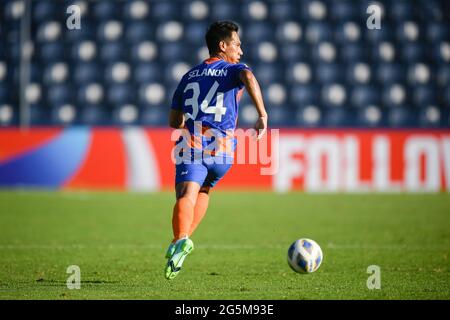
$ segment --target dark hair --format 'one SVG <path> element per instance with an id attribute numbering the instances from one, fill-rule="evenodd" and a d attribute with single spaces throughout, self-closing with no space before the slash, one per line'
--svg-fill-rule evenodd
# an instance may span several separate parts
<path id="1" fill-rule="evenodd" d="M 238 32 L 239 28 L 237 24 L 233 22 L 229 21 L 218 21 L 211 24 L 208 29 L 205 36 L 206 43 L 209 51 L 210 55 L 217 53 L 220 41 L 227 40 L 225 39 L 231 38 L 233 31 Z"/>

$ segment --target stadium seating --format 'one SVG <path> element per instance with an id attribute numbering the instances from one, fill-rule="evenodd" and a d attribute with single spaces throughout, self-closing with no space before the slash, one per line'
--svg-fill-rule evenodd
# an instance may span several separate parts
<path id="1" fill-rule="evenodd" d="M 209 55 L 204 42 L 204 31 L 212 21 L 229 18 L 239 23 L 244 52 L 243 61 L 253 69 L 261 85 L 272 125 L 300 127 L 411 127 L 450 128 L 450 6 L 447 0 L 380 0 L 376 1 L 326 0 L 191 0 L 134 0 L 124 1 L 102 0 L 33 0 L 31 11 L 31 43 L 21 47 L 21 21 L 27 12 L 24 0 L 1 0 L 0 5 L 0 126 L 18 125 L 20 117 L 20 107 L 21 55 L 28 54 L 31 58 L 28 85 L 23 91 L 30 106 L 31 125 L 133 125 L 166 126 L 168 110 L 173 92 L 181 76 L 191 67 Z M 241 105 L 239 125 L 251 125 L 256 116 L 248 96 L 244 94 Z M 381 29 L 367 29 L 367 6 L 377 4 L 382 11 Z M 69 30 L 66 26 L 69 5 L 78 5 L 81 11 L 81 29 Z"/>

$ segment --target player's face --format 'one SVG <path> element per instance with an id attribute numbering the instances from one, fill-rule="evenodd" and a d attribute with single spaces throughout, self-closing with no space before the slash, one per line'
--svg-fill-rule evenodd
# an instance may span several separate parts
<path id="1" fill-rule="evenodd" d="M 243 52 L 241 48 L 241 42 L 239 37 L 237 33 L 233 31 L 231 38 L 225 42 L 224 51 L 224 53 L 226 57 L 226 61 L 227 61 L 231 63 L 239 63 L 240 59 L 243 54 Z"/>

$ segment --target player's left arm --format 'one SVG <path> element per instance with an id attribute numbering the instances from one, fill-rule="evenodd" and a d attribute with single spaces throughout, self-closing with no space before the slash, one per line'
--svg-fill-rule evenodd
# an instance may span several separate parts
<path id="1" fill-rule="evenodd" d="M 179 129 L 184 128 L 185 122 L 184 114 L 182 110 L 171 109 L 170 111 L 169 118 L 169 126 L 175 129 Z"/>
<path id="2" fill-rule="evenodd" d="M 239 77 L 243 84 L 245 85 L 246 89 L 250 96 L 258 113 L 259 117 L 254 126 L 254 129 L 257 130 L 257 139 L 260 139 L 265 133 L 267 129 L 267 124 L 268 116 L 264 104 L 262 93 L 258 82 L 251 70 L 245 69 L 239 73 Z"/>

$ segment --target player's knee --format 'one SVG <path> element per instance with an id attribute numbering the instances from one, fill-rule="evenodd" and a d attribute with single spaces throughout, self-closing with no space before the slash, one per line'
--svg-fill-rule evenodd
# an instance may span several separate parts
<path id="1" fill-rule="evenodd" d="M 211 187 L 207 186 L 203 186 L 205 187 L 201 187 L 199 191 L 199 193 L 202 193 L 209 194 Z"/>

